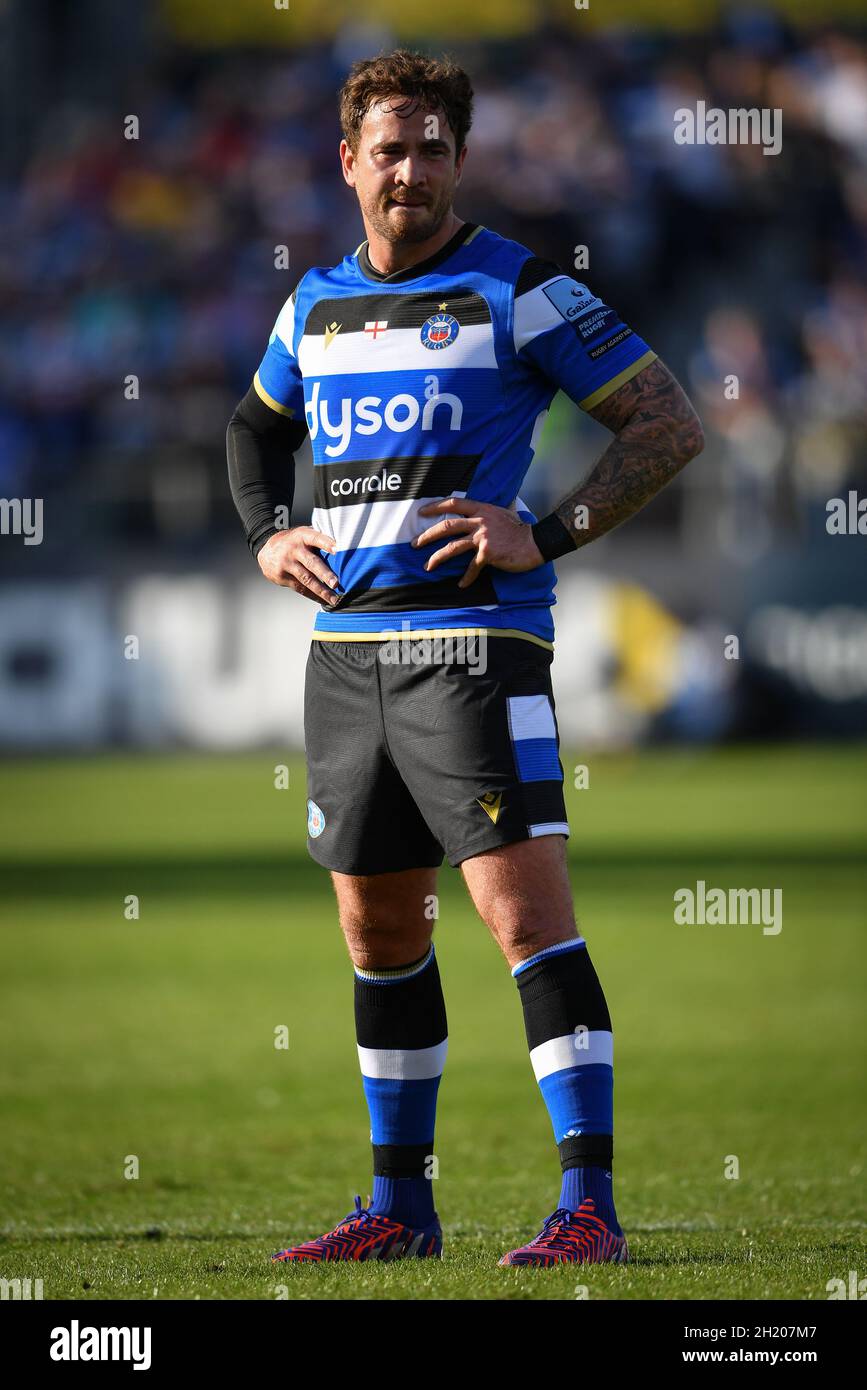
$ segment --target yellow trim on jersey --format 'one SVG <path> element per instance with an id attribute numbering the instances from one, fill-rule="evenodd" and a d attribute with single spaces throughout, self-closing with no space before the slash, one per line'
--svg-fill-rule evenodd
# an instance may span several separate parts
<path id="1" fill-rule="evenodd" d="M 412 640 L 430 639 L 438 637 L 471 636 L 475 635 L 502 636 L 523 639 L 549 650 L 554 651 L 554 643 L 521 630 L 493 628 L 438 628 L 396 631 L 391 629 L 373 632 L 366 631 L 330 632 L 315 630 L 311 633 L 312 640 L 329 641 L 390 641 L 396 638 L 404 638 Z"/>
<path id="2" fill-rule="evenodd" d="M 267 392 L 261 383 L 257 369 L 253 381 L 253 385 L 258 395 L 263 402 L 273 410 L 285 416 L 295 417 L 295 410 L 280 403 Z"/>
<path id="3" fill-rule="evenodd" d="M 586 411 L 599 404 L 657 358 L 655 351 L 649 350 L 632 364 L 577 404 Z"/>

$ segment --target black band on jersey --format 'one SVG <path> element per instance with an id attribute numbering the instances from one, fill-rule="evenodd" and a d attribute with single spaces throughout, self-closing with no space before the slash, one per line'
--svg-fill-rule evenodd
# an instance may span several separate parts
<path id="1" fill-rule="evenodd" d="M 561 267 L 553 261 L 533 256 L 522 263 L 515 287 L 515 299 L 537 287 L 565 274 Z"/>
<path id="2" fill-rule="evenodd" d="M 251 553 L 255 557 L 270 536 L 291 525 L 291 510 L 294 497 L 294 454 L 308 433 L 306 422 L 292 419 L 273 410 L 263 402 L 252 385 L 236 408 L 227 427 L 227 456 L 230 487 L 234 503 L 243 524 Z M 277 526 L 276 521 L 277 507 L 285 508 L 287 526 Z"/>
<path id="3" fill-rule="evenodd" d="M 534 541 L 545 561 L 552 561 L 578 548 L 573 537 L 556 513 L 552 513 L 531 526 Z"/>

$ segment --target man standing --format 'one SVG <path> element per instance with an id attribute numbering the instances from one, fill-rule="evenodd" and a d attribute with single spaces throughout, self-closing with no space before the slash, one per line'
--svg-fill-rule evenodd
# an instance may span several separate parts
<path id="1" fill-rule="evenodd" d="M 612 1195 L 613 1053 L 609 1009 L 573 912 L 565 849 L 568 832 L 551 679 L 555 559 L 597 538 L 635 513 L 702 448 L 701 426 L 683 391 L 652 350 L 587 288 L 522 246 L 454 214 L 472 111 L 472 84 L 459 66 L 402 50 L 355 64 L 340 94 L 342 175 L 358 196 L 367 239 L 337 267 L 308 270 L 283 307 L 254 381 L 228 426 L 228 457 L 233 495 L 262 574 L 319 604 L 307 667 L 305 694 L 309 851 L 332 874 L 342 927 L 355 969 L 356 1036 L 373 1142 L 374 1195 L 327 1234 L 274 1255 L 292 1261 L 438 1256 L 443 1242 L 429 1178 L 436 1102 L 447 1046 L 446 1016 L 427 909 L 444 855 L 460 869 L 473 902 L 510 964 L 522 1004 L 531 1060 L 555 1133 L 562 1175 L 560 1199 L 538 1236 L 499 1263 L 624 1262 L 628 1253 Z M 559 388 L 615 435 L 588 478 L 538 522 L 518 496 L 551 401 Z M 315 508 L 310 525 L 292 525 L 293 454 L 309 431 L 313 447 Z M 450 659 L 475 644 L 485 663 Z"/>

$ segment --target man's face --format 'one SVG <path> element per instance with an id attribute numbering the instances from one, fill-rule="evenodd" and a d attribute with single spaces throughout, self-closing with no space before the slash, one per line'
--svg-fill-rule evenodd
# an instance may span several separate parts
<path id="1" fill-rule="evenodd" d="M 345 180 L 356 189 L 364 219 L 382 238 L 391 242 L 422 242 L 434 236 L 450 212 L 466 153 L 465 147 L 455 161 L 455 138 L 443 114 L 416 109 L 410 116 L 400 116 L 390 109 L 407 103 L 406 97 L 396 96 L 372 105 L 365 117 L 361 129 L 357 154 L 353 156 L 345 140 L 341 142 L 340 151 Z"/>

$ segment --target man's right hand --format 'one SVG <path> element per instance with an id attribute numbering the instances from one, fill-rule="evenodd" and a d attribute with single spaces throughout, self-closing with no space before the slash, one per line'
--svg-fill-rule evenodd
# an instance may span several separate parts
<path id="1" fill-rule="evenodd" d="M 337 547 L 333 537 L 329 537 L 309 526 L 299 526 L 272 535 L 258 553 L 257 559 L 263 575 L 270 581 L 282 587 L 289 587 L 304 597 L 333 607 L 341 596 L 334 573 L 317 552 L 321 549 L 334 553 Z"/>

